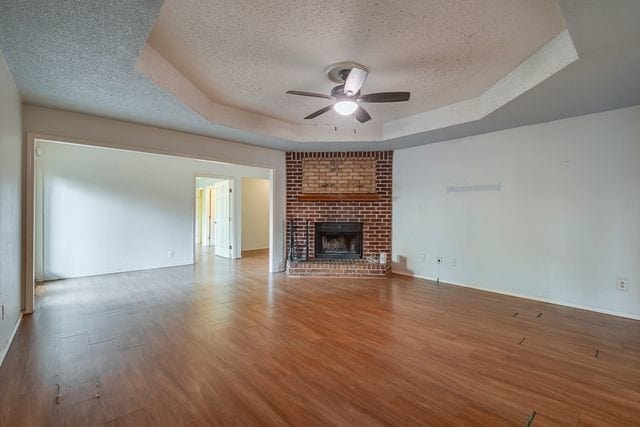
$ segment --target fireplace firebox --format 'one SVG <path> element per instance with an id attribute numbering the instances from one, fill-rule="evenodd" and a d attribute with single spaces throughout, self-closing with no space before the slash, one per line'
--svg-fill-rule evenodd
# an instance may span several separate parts
<path id="1" fill-rule="evenodd" d="M 363 224 L 356 222 L 317 222 L 315 225 L 315 257 L 322 259 L 359 259 L 363 257 Z"/>

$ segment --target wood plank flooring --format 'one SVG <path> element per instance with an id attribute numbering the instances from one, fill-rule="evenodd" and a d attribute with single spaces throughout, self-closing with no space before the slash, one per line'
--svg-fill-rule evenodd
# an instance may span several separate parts
<path id="1" fill-rule="evenodd" d="M 321 425 L 366 426 L 386 425 L 587 426 L 640 425 L 640 322 L 410 278 L 333 280 L 288 278 L 283 274 L 269 275 L 264 253 L 234 262 L 205 255 L 198 265 L 57 281 L 38 288 L 36 314 L 25 318 L 0 372 L 0 426 L 80 426 Z"/>

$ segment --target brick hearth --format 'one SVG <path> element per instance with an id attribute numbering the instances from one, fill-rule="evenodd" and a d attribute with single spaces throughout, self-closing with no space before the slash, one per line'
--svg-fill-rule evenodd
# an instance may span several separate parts
<path id="1" fill-rule="evenodd" d="M 312 259 L 308 261 L 298 262 L 291 262 L 287 264 L 287 274 L 292 277 L 311 276 L 334 277 L 372 277 L 385 278 L 390 274 L 391 264 L 390 260 L 384 265 L 377 263 L 372 263 L 366 260 L 359 259 L 357 260 L 328 260 Z"/>
<path id="2" fill-rule="evenodd" d="M 287 153 L 287 218 L 294 221 L 296 230 L 295 241 L 299 250 L 297 255 L 304 256 L 306 220 L 310 222 L 309 237 L 309 262 L 288 263 L 287 272 L 293 276 L 306 275 L 340 277 L 383 277 L 389 274 L 390 266 L 367 262 L 366 258 L 370 256 L 378 257 L 381 252 L 387 253 L 389 260 L 391 253 L 391 204 L 393 151 L 384 152 L 296 153 Z M 363 222 L 363 260 L 347 260 L 333 261 L 315 259 L 314 224 L 318 222 Z M 287 225 L 287 249 L 290 243 L 290 231 Z"/>

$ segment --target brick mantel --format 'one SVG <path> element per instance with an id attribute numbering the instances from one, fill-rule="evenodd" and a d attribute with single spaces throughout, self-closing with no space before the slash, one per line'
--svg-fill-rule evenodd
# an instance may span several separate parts
<path id="1" fill-rule="evenodd" d="M 300 249 L 305 248 L 304 230 L 308 219 L 310 223 L 309 256 L 314 258 L 314 222 L 363 222 L 363 256 L 378 255 L 383 251 L 390 255 L 391 249 L 391 213 L 392 173 L 393 151 L 383 152 L 290 152 L 286 154 L 287 172 L 287 220 L 294 220 L 297 229 L 296 242 Z M 289 227 L 287 227 L 287 249 L 290 241 Z M 331 198 L 339 200 L 326 200 Z"/>

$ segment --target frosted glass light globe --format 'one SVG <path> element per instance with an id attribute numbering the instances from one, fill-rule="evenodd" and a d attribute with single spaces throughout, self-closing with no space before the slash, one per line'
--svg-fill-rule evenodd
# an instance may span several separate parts
<path id="1" fill-rule="evenodd" d="M 353 101 L 348 100 L 346 101 L 341 101 L 336 103 L 333 107 L 336 112 L 341 115 L 346 116 L 353 114 L 358 108 L 358 104 Z"/>

